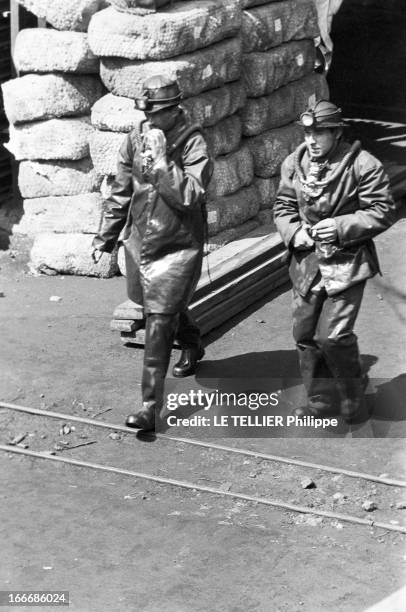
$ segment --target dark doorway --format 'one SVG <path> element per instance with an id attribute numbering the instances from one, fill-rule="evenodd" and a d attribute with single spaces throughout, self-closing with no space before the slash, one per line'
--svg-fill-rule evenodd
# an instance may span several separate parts
<path id="1" fill-rule="evenodd" d="M 347 116 L 406 123 L 406 81 L 403 77 L 403 70 L 406 66 L 406 0 L 345 0 L 333 21 L 332 37 L 334 42 L 333 60 L 328 79 L 331 92 L 331 98 L 342 107 Z"/>

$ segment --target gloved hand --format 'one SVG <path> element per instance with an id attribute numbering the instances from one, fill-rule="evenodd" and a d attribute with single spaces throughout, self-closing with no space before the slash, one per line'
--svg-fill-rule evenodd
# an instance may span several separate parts
<path id="1" fill-rule="evenodd" d="M 300 250 L 304 250 L 311 249 L 314 244 L 314 240 L 310 236 L 307 230 L 307 226 L 302 226 L 294 235 L 292 240 L 292 244 L 293 248 Z"/>
<path id="2" fill-rule="evenodd" d="M 144 145 L 144 149 L 142 156 L 144 159 L 144 166 L 147 174 L 155 171 L 159 169 L 167 170 L 168 166 L 166 151 L 167 146 L 166 139 L 164 132 L 157 128 L 153 128 L 146 132 L 143 139 Z"/>
<path id="3" fill-rule="evenodd" d="M 95 264 L 97 264 L 100 260 L 104 254 L 104 251 L 99 250 L 98 248 L 92 247 L 91 256 L 92 259 Z"/>

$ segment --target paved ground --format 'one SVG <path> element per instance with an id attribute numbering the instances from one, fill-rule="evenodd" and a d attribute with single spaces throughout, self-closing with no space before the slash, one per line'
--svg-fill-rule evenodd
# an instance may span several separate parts
<path id="1" fill-rule="evenodd" d="M 0 510 L 3 557 L 0 572 L 0 589 L 69 589 L 73 611 L 242 611 L 275 612 L 361 611 L 401 587 L 406 558 L 402 535 L 326 519 L 320 520 L 277 509 L 151 483 L 141 479 L 107 474 L 2 453 L 0 478 L 4 501 Z M 1 380 L 0 397 L 5 401 L 87 416 L 109 410 L 98 418 L 119 423 L 139 399 L 142 351 L 122 346 L 117 335 L 109 331 L 109 319 L 116 304 L 125 299 L 124 279 L 102 280 L 64 277 L 30 277 L 18 258 L 5 253 L 0 259 L 4 297 L 0 301 L 2 333 Z M 405 524 L 404 513 L 394 507 L 403 497 L 399 490 L 312 471 L 244 458 L 157 440 L 150 442 L 126 435 L 111 439 L 108 433 L 80 426 L 66 436 L 60 435 L 60 423 L 0 410 L 1 444 L 22 431 L 30 434 L 25 441 L 32 450 L 53 450 L 55 444 L 95 442 L 87 447 L 58 451 L 58 455 L 104 463 L 167 477 L 175 477 L 205 485 L 366 517 L 361 501 L 372 498 L 379 505 L 373 518 Z M 370 281 L 357 327 L 365 367 L 373 380 L 368 393 L 378 408 L 371 423 L 342 433 L 342 437 L 226 440 L 226 444 L 377 474 L 404 478 L 406 471 L 402 406 L 406 386 L 405 321 L 405 254 L 406 222 L 404 218 L 378 240 L 384 276 Z M 285 289 L 277 296 L 263 301 L 207 338 L 206 356 L 196 381 L 228 376 L 236 378 L 298 376 L 291 338 L 290 295 Z M 303 490 L 299 481 L 308 474 L 317 482 L 315 490 Z M 53 294 L 63 298 L 59 303 L 48 301 Z M 339 491 L 343 496 L 337 503 L 332 496 Z"/>

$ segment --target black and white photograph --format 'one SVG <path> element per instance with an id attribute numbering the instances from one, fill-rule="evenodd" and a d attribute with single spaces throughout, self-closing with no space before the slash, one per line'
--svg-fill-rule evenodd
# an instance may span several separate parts
<path id="1" fill-rule="evenodd" d="M 404 0 L 0 0 L 0 610 L 67 609 L 77 612 L 403 612 L 406 608 L 406 99 L 406 5 Z"/>

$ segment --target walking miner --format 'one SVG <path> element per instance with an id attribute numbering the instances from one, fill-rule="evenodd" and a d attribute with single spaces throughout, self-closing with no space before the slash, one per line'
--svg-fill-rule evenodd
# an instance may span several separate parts
<path id="1" fill-rule="evenodd" d="M 358 140 L 351 146 L 342 140 L 344 124 L 340 108 L 322 99 L 301 115 L 299 124 L 304 128 L 304 142 L 282 163 L 281 180 L 274 209 L 276 225 L 289 251 L 289 269 L 293 287 L 293 334 L 297 347 L 300 369 L 308 397 L 307 407 L 295 408 L 296 416 L 320 415 L 339 411 L 348 423 L 365 413 L 364 389 L 357 338 L 353 330 L 360 307 L 366 280 L 380 272 L 377 256 L 372 238 L 388 228 L 394 222 L 395 206 L 389 190 L 389 181 L 380 162 L 362 148 Z"/>
<path id="2" fill-rule="evenodd" d="M 164 75 L 157 75 L 145 81 L 143 95 L 137 102 L 138 108 L 144 111 L 146 119 L 127 136 L 119 152 L 118 168 L 111 195 L 105 203 L 101 228 L 93 243 L 93 258 L 98 262 L 103 252 L 112 252 L 119 238 L 125 247 L 128 297 L 133 301 L 143 305 L 145 318 L 145 343 L 142 379 L 142 407 L 126 419 L 127 426 L 149 430 L 154 429 L 155 413 L 162 408 L 164 380 L 168 369 L 171 350 L 175 334 L 182 348 L 180 360 L 173 368 L 174 376 L 182 377 L 194 373 L 197 363 L 204 355 L 199 330 L 188 312 L 188 306 L 200 275 L 205 234 L 205 192 L 211 177 L 212 165 L 200 126 L 189 125 L 180 104 L 181 94 L 177 81 Z"/>

